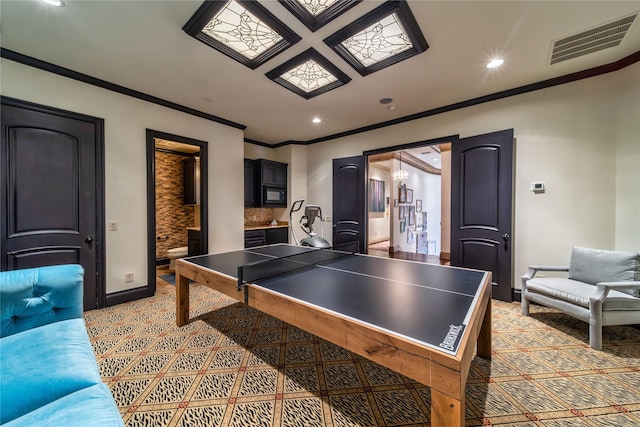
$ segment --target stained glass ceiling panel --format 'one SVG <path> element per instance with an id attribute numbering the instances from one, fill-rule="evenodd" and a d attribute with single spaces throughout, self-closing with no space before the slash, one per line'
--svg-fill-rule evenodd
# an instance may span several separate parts
<path id="1" fill-rule="evenodd" d="M 224 44 L 247 58 L 252 59 L 277 44 L 283 37 L 240 4 L 235 1 L 230 1 L 206 24 L 202 31 L 204 33 Z"/>
<path id="2" fill-rule="evenodd" d="M 373 24 L 343 41 L 341 45 L 346 49 L 359 61 L 366 67 L 387 59 L 399 53 L 413 48 L 413 45 L 396 14 L 394 13 Z"/>
<path id="3" fill-rule="evenodd" d="M 309 99 L 348 83 L 351 79 L 334 65 L 312 48 L 311 48 L 302 53 L 267 73 L 266 76 L 282 86 L 304 98 Z"/>
<path id="4" fill-rule="evenodd" d="M 282 5 L 286 8 L 312 31 L 314 32 L 356 5 L 363 0 L 279 0 Z"/>
<path id="5" fill-rule="evenodd" d="M 301 38 L 281 22 L 270 12 L 256 1 L 252 0 L 230 0 L 228 1 L 205 1 L 184 26 L 183 30 L 198 40 L 253 69 L 275 56 L 300 40 Z"/>
<path id="6" fill-rule="evenodd" d="M 387 1 L 380 6 L 323 40 L 328 45 L 363 76 L 367 75 L 421 53 L 428 49 L 428 45 L 406 1 Z"/>
<path id="7" fill-rule="evenodd" d="M 337 80 L 336 77 L 312 59 L 311 59 L 282 74 L 280 77 L 293 85 L 308 93 L 311 92 Z"/>
<path id="8" fill-rule="evenodd" d="M 317 16 L 324 11 L 339 1 L 340 0 L 296 0 L 302 4 L 304 8 L 308 10 L 311 15 Z"/>

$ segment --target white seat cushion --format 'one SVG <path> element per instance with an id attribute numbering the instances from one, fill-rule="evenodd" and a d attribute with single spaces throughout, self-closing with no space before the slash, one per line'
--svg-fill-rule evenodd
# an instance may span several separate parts
<path id="1" fill-rule="evenodd" d="M 594 296 L 598 288 L 592 285 L 566 278 L 534 278 L 527 281 L 527 288 L 529 292 L 542 294 L 569 302 L 589 309 L 589 298 Z M 630 310 L 640 310 L 640 299 L 623 292 L 611 290 L 608 294 L 603 305 L 603 311 Z"/>

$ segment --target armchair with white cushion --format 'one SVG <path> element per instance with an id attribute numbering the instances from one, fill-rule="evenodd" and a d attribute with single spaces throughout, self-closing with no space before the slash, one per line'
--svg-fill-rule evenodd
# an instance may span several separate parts
<path id="1" fill-rule="evenodd" d="M 566 314 L 589 323 L 589 342 L 592 349 L 602 350 L 602 326 L 640 324 L 640 253 L 631 252 L 613 251 L 573 247 L 569 266 L 529 266 L 527 274 L 522 276 L 522 315 L 529 315 L 530 301 L 560 310 Z M 546 277 L 536 276 L 542 272 L 567 272 L 569 277 Z"/>

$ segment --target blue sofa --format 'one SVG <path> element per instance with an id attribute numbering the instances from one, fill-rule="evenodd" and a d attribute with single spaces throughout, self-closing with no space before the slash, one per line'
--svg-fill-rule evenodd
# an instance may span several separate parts
<path id="1" fill-rule="evenodd" d="M 46 267 L 0 272 L 0 303 L 1 307 L 0 332 L 0 424 L 8 426 L 125 426 L 109 388 L 102 382 L 96 361 L 83 320 L 83 268 L 78 265 L 60 265 Z"/>

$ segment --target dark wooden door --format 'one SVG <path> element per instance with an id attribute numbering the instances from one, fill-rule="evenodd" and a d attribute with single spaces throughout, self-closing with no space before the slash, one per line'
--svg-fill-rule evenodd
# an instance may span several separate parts
<path id="1" fill-rule="evenodd" d="M 2 158 L 1 189 L 3 203 L 0 239 L 1 248 L 0 261 L 2 271 L 70 263 L 81 264 L 85 270 L 84 305 L 85 311 L 103 305 L 104 290 L 100 291 L 99 268 L 99 244 L 103 238 L 98 227 L 98 189 L 102 167 L 97 168 L 97 153 L 102 140 L 102 120 L 79 115 L 15 100 L 3 98 L 1 115 L 2 123 L 1 154 Z"/>
<path id="2" fill-rule="evenodd" d="M 365 216 L 366 210 L 365 194 L 366 182 L 365 156 L 357 156 L 353 157 L 333 159 L 333 246 L 357 241 L 361 252 L 366 252 L 365 238 L 366 232 Z"/>
<path id="3" fill-rule="evenodd" d="M 512 301 L 512 189 L 513 167 L 513 129 L 461 139 L 452 145 L 451 176 L 451 265 L 491 271 L 493 283 L 493 297 L 505 301 Z"/>

